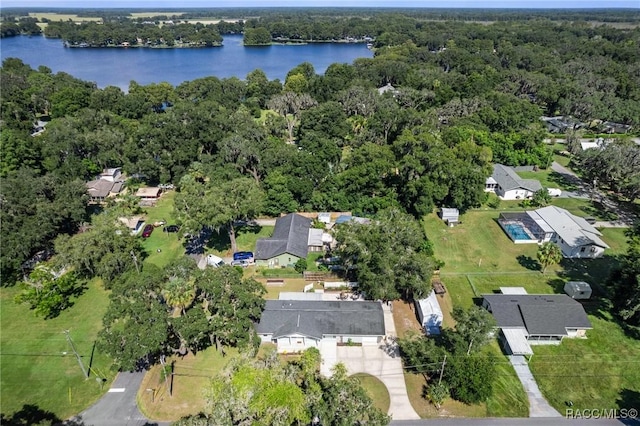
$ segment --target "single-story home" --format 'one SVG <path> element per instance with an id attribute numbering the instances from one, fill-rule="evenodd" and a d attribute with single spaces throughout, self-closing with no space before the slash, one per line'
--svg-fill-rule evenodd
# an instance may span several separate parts
<path id="1" fill-rule="evenodd" d="M 443 318 L 443 314 L 436 295 L 433 289 L 427 298 L 418 300 L 415 303 L 417 310 L 419 320 L 427 335 L 439 335 L 441 329 Z"/>
<path id="2" fill-rule="evenodd" d="M 555 206 L 548 206 L 534 211 L 545 221 L 554 232 L 550 241 L 557 244 L 561 249 L 564 257 L 571 258 L 597 258 L 602 256 L 605 249 L 610 247 L 600 238 L 602 235 L 594 226 L 590 224 L 583 218 L 572 214 L 566 210 Z"/>
<path id="3" fill-rule="evenodd" d="M 538 180 L 532 179 L 522 179 L 511 167 L 495 163 L 492 175 L 485 180 L 485 192 L 493 192 L 503 200 L 514 200 L 531 198 L 536 191 L 542 189 L 542 186 Z"/>
<path id="4" fill-rule="evenodd" d="M 440 216 L 443 221 L 449 226 L 456 226 L 459 222 L 459 210 L 456 208 L 446 208 L 442 207 L 440 212 Z"/>
<path id="5" fill-rule="evenodd" d="M 549 206 L 532 211 L 520 212 L 507 212 L 501 213 L 498 222 L 505 232 L 516 244 L 553 242 L 561 248 L 564 257 L 571 258 L 597 258 L 602 256 L 605 249 L 609 247 L 601 238 L 602 234 L 583 218 L 572 214 L 566 210 L 555 206 Z"/>
<path id="6" fill-rule="evenodd" d="M 123 190 L 124 182 L 120 168 L 106 168 L 93 180 L 86 183 L 87 191 L 90 203 L 97 204 L 103 203 L 107 198 L 116 196 Z"/>
<path id="7" fill-rule="evenodd" d="M 309 251 L 309 232 L 312 220 L 303 216 L 292 213 L 277 219 L 273 233 L 271 237 L 257 240 L 256 247 L 254 254 L 256 265 L 260 267 L 280 267 L 293 266 L 299 259 L 306 258 Z"/>
<path id="8" fill-rule="evenodd" d="M 586 330 L 591 329 L 592 326 L 581 304 L 565 294 L 484 294 L 483 299 L 483 307 L 492 313 L 501 332 L 501 337 L 505 345 L 507 352 L 517 355 L 533 355 L 531 344 L 558 344 L 565 338 L 586 337 Z"/>
<path id="9" fill-rule="evenodd" d="M 592 289 L 590 285 L 586 282 L 582 281 L 570 281 L 565 284 L 563 290 L 570 297 L 574 299 L 589 299 L 592 294 Z"/>
<path id="10" fill-rule="evenodd" d="M 276 343 L 278 353 L 292 353 L 304 351 L 309 348 L 318 348 L 353 343 L 365 345 L 377 345 L 382 341 L 385 335 L 384 313 L 380 302 L 360 301 L 267 300 L 260 321 L 255 326 L 256 331 L 262 342 Z"/>
<path id="11" fill-rule="evenodd" d="M 145 187 L 139 188 L 136 192 L 135 196 L 140 197 L 142 201 L 156 201 L 159 199 L 162 189 L 158 187 Z"/>
<path id="12" fill-rule="evenodd" d="M 145 221 L 144 216 L 138 215 L 139 216 L 127 217 L 119 217 L 118 220 L 130 230 L 132 235 L 139 233 L 145 225 Z"/>

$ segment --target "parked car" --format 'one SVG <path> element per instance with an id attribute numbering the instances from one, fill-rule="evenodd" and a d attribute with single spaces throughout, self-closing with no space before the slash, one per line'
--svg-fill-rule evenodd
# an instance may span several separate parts
<path id="1" fill-rule="evenodd" d="M 224 260 L 216 255 L 210 254 L 208 255 L 207 256 L 207 263 L 208 265 L 216 268 L 225 265 Z"/>
<path id="2" fill-rule="evenodd" d="M 252 252 L 244 251 L 240 252 L 237 252 L 233 254 L 233 260 L 246 260 L 250 262 L 253 261 L 254 256 Z"/>
<path id="3" fill-rule="evenodd" d="M 164 232 L 171 233 L 176 233 L 179 231 L 180 227 L 177 225 L 169 225 L 163 228 Z"/>
<path id="4" fill-rule="evenodd" d="M 154 226 L 150 224 L 149 224 L 145 226 L 142 233 L 142 237 L 144 238 L 148 238 L 152 233 L 154 229 Z"/>
<path id="5" fill-rule="evenodd" d="M 247 260 L 233 260 L 231 263 L 232 266 L 240 266 L 244 268 L 250 266 L 250 262 Z"/>
<path id="6" fill-rule="evenodd" d="M 559 197 L 562 193 L 561 189 L 557 188 L 547 188 L 548 194 L 551 196 L 555 197 Z"/>

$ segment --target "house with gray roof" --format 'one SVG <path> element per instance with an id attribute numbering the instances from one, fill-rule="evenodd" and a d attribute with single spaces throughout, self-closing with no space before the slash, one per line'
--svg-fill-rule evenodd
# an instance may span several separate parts
<path id="1" fill-rule="evenodd" d="M 380 343 L 385 335 L 384 313 L 381 302 L 361 301 L 347 301 L 277 300 L 267 300 L 260 321 L 255 325 L 255 329 L 262 342 L 271 342 L 276 344 L 279 353 L 297 353 L 312 347 L 327 349 L 342 344 L 354 343 L 365 345 L 376 345 Z"/>
<path id="2" fill-rule="evenodd" d="M 490 192 L 495 192 L 502 200 L 515 200 L 531 198 L 536 191 L 542 189 L 542 186 L 538 180 L 532 179 L 522 179 L 511 167 L 495 163 L 492 175 L 486 179 L 485 187 L 485 191 Z"/>
<path id="3" fill-rule="evenodd" d="M 85 184 L 86 185 L 90 203 L 99 204 L 104 202 L 107 198 L 116 196 L 118 194 L 123 190 L 124 182 L 120 168 L 105 168 L 95 180 L 90 181 Z"/>
<path id="4" fill-rule="evenodd" d="M 565 338 L 586 337 L 586 330 L 591 329 L 592 326 L 581 304 L 565 294 L 484 294 L 483 299 L 483 307 L 492 313 L 501 332 L 501 337 L 508 352 L 517 355 L 533 355 L 530 345 L 535 344 L 559 344 Z"/>
<path id="5" fill-rule="evenodd" d="M 277 219 L 273 233 L 271 237 L 259 239 L 256 244 L 256 248 L 254 254 L 254 258 L 257 266 L 268 267 L 280 267 L 293 266 L 299 259 L 306 258 L 309 250 L 309 232 L 311 228 L 312 220 L 303 216 L 292 213 Z"/>

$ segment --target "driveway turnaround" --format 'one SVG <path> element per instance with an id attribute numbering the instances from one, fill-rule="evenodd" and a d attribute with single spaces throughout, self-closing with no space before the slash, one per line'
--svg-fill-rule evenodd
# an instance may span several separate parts
<path id="1" fill-rule="evenodd" d="M 145 426 L 169 424 L 170 423 L 159 423 L 149 421 L 138 409 L 136 402 L 136 396 L 145 373 L 141 372 L 129 373 L 131 372 L 121 372 L 117 376 L 108 392 L 97 402 L 85 411 L 80 414 L 76 419 L 87 425 L 98 426 Z"/>
<path id="2" fill-rule="evenodd" d="M 529 401 L 529 417 L 561 417 L 561 414 L 559 413 L 551 406 L 548 403 L 541 393 L 537 384 L 530 370 L 527 362 L 524 356 L 516 355 L 510 355 L 509 359 L 514 368 L 517 375 L 523 386 Z"/>

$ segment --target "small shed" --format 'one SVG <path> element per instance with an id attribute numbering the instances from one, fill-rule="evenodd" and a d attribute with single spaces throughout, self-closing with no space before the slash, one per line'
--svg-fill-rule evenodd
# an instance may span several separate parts
<path id="1" fill-rule="evenodd" d="M 323 223 L 328 224 L 331 222 L 331 214 L 327 212 L 322 212 L 318 213 L 318 221 Z"/>
<path id="2" fill-rule="evenodd" d="M 564 292 L 569 296 L 574 299 L 590 299 L 592 292 L 592 290 L 589 284 L 583 281 L 570 281 L 564 284 Z"/>
<path id="3" fill-rule="evenodd" d="M 417 300 L 416 304 L 418 316 L 421 324 L 428 335 L 439 335 L 443 319 L 443 314 L 434 291 L 433 290 L 426 299 Z"/>
<path id="4" fill-rule="evenodd" d="M 441 219 L 449 226 L 456 226 L 459 222 L 459 210 L 456 208 L 446 208 L 442 207 L 440 213 Z"/>

